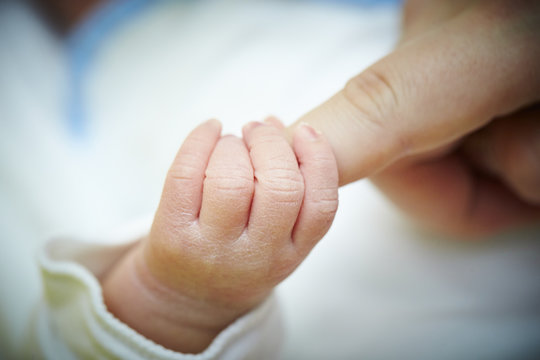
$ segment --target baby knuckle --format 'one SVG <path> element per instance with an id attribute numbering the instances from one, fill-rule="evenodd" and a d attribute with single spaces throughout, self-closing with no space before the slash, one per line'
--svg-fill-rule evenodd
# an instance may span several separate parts
<path id="1" fill-rule="evenodd" d="M 265 133 L 257 135 L 256 141 L 251 142 L 249 149 L 252 158 L 254 154 L 259 155 L 264 154 L 264 156 L 268 156 L 269 149 L 275 149 L 282 145 L 282 141 L 279 137 L 272 133 Z"/>
<path id="2" fill-rule="evenodd" d="M 238 174 L 234 175 L 211 175 L 206 177 L 204 181 L 204 188 L 210 188 L 219 193 L 239 196 L 249 194 L 253 191 L 253 178 L 245 175 Z"/>
<path id="3" fill-rule="evenodd" d="M 264 186 L 266 190 L 273 193 L 278 196 L 292 197 L 296 198 L 303 195 L 304 189 L 304 182 L 298 170 L 283 169 L 271 169 L 264 172 L 258 176 L 256 176 L 260 184 Z"/>
<path id="4" fill-rule="evenodd" d="M 335 191 L 328 191 L 325 196 L 318 196 L 312 200 L 313 205 L 317 212 L 320 217 L 326 218 L 334 216 L 338 208 L 338 200 L 337 193 L 334 195 Z"/>
<path id="5" fill-rule="evenodd" d="M 310 160 L 312 168 L 314 171 L 312 177 L 319 178 L 321 177 L 327 180 L 327 181 L 331 179 L 335 181 L 336 188 L 338 181 L 338 171 L 335 157 L 331 153 L 327 155 L 318 155 L 314 157 Z"/>
<path id="6" fill-rule="evenodd" d="M 185 183 L 186 182 L 191 182 L 198 178 L 201 172 L 200 166 L 196 162 L 189 159 L 182 159 L 184 160 L 179 160 L 174 163 L 169 170 L 168 177 L 175 182 Z"/>
<path id="7" fill-rule="evenodd" d="M 185 140 L 185 142 L 183 146 L 186 148 L 198 149 L 205 148 L 209 145 L 209 139 L 201 134 L 190 134 Z"/>
<path id="8" fill-rule="evenodd" d="M 289 182 L 279 181 L 274 180 L 264 183 L 265 190 L 274 198 L 276 202 L 290 202 L 295 203 L 301 199 L 303 195 L 303 188 Z"/>

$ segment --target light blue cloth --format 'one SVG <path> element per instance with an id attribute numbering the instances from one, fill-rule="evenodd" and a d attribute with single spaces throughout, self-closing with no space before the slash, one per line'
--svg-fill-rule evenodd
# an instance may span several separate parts
<path id="1" fill-rule="evenodd" d="M 104 41 L 109 36 L 125 22 L 138 14 L 155 1 L 149 0 L 114 0 L 107 2 L 95 11 L 71 33 L 67 40 L 66 46 L 69 68 L 69 93 L 67 103 L 67 116 L 71 133 L 78 138 L 83 137 L 86 131 L 88 113 L 85 107 L 84 84 L 98 50 Z"/>
<path id="2" fill-rule="evenodd" d="M 69 67 L 68 82 L 68 94 L 66 104 L 66 116 L 69 130 L 73 137 L 81 141 L 87 133 L 89 113 L 85 103 L 85 83 L 99 49 L 103 42 L 124 24 L 146 10 L 153 4 L 157 3 L 157 0 L 110 0 L 98 8 L 69 35 L 66 45 Z M 371 7 L 373 6 L 390 5 L 394 6 L 400 4 L 401 0 L 335 0 L 331 3 L 338 3 L 350 5 Z M 330 2 L 329 0 L 310 0 L 317 2 Z"/>

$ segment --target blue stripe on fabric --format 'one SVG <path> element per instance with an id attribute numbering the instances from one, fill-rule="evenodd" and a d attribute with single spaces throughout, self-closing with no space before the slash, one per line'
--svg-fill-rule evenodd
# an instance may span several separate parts
<path id="1" fill-rule="evenodd" d="M 109 0 L 92 13 L 88 18 L 71 33 L 67 40 L 67 51 L 69 72 L 68 77 L 68 91 L 67 112 L 68 126 L 71 134 L 78 139 L 84 138 L 88 129 L 88 111 L 85 105 L 85 85 L 90 69 L 101 46 L 106 39 L 124 23 L 144 10 L 150 4 L 157 2 L 153 0 Z M 332 0 L 333 3 L 338 3 L 362 6 L 395 5 L 401 4 L 402 0 Z M 311 0 L 324 2 L 330 0 Z"/>
<path id="2" fill-rule="evenodd" d="M 85 105 L 85 81 L 100 47 L 105 40 L 126 21 L 141 12 L 153 0 L 110 0 L 96 10 L 79 26 L 71 33 L 67 40 L 67 51 L 69 72 L 68 77 L 68 88 L 67 115 L 69 130 L 75 138 L 82 138 L 86 135 L 88 128 L 87 120 L 88 115 Z"/>
<path id="3" fill-rule="evenodd" d="M 399 5 L 404 1 L 402 0 L 315 0 L 318 1 L 325 2 L 338 3 L 350 5 L 355 5 L 359 6 L 370 7 L 382 5 Z"/>

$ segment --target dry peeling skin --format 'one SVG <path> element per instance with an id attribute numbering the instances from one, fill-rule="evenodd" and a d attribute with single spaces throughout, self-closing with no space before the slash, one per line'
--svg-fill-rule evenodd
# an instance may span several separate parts
<path id="1" fill-rule="evenodd" d="M 294 138 L 294 146 L 289 145 L 279 128 L 265 123 L 250 123 L 244 129 L 244 140 L 231 136 L 219 137 L 220 129 L 218 122 L 209 121 L 193 131 L 182 146 L 171 168 L 149 238 L 144 247 L 146 265 L 150 273 L 164 286 L 186 296 L 225 306 L 248 309 L 263 300 L 273 288 L 294 270 L 328 229 L 337 210 L 337 167 L 329 145 L 321 135 L 306 125 L 299 127 Z"/>

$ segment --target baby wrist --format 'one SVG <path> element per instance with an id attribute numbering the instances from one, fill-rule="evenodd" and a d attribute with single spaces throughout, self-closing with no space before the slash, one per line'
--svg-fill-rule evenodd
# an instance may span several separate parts
<path id="1" fill-rule="evenodd" d="M 229 309 L 217 306 L 200 299 L 190 297 L 168 288 L 161 283 L 149 272 L 142 255 L 143 246 L 137 246 L 126 255 L 117 266 L 110 271 L 103 281 L 104 299 L 109 310 L 120 320 L 144 336 L 157 343 L 172 350 L 187 353 L 197 353 L 203 351 L 222 330 L 242 314 L 238 309 Z"/>

